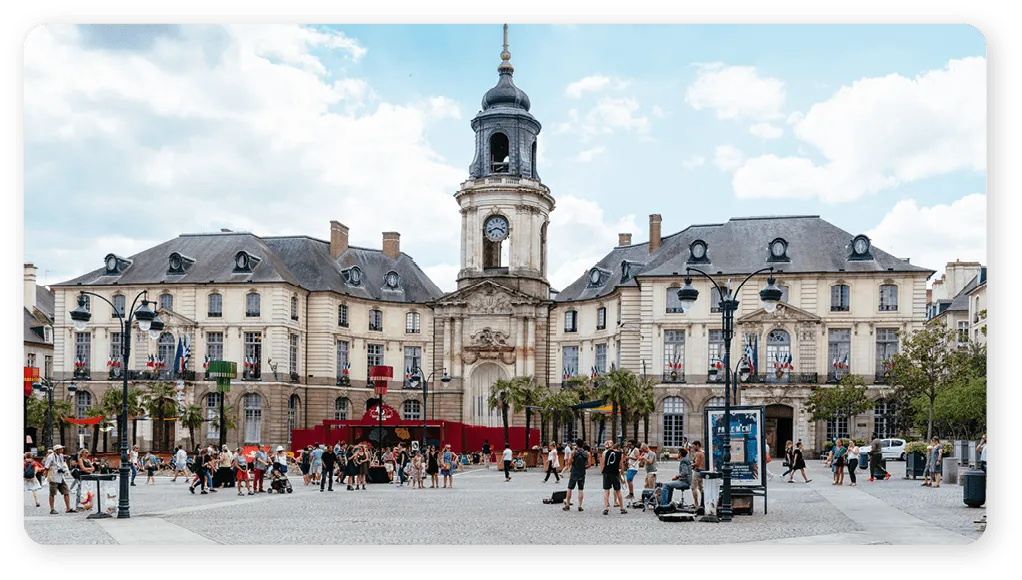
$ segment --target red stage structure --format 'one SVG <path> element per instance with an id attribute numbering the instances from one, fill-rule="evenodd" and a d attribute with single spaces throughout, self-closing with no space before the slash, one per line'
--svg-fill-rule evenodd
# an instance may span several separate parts
<path id="1" fill-rule="evenodd" d="M 376 436 L 370 437 L 380 426 L 378 407 L 374 404 L 360 419 L 348 420 L 325 420 L 322 424 L 310 429 L 296 429 L 291 432 L 291 450 L 294 451 L 315 443 L 332 444 L 338 441 L 347 444 L 367 442 L 375 447 Z M 427 444 L 451 445 L 452 451 L 459 453 L 480 451 L 484 442 L 488 440 L 494 453 L 499 455 L 503 448 L 504 435 L 503 427 L 487 427 L 442 420 L 426 420 L 426 436 Z M 390 405 L 383 405 L 383 445 L 390 448 L 402 442 L 406 447 L 422 440 L 423 422 L 419 419 L 402 421 L 398 412 Z M 515 453 L 525 450 L 525 427 L 509 427 L 509 442 Z M 540 445 L 539 429 L 530 429 L 530 445 Z"/>

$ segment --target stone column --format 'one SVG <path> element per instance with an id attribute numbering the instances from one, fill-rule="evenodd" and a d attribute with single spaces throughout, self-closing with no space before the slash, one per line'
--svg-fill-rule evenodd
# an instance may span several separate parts
<path id="1" fill-rule="evenodd" d="M 462 347 L 462 339 L 463 319 L 457 316 L 454 320 L 454 337 L 453 339 L 454 351 L 451 356 L 452 362 L 452 376 L 463 378 L 462 357 L 461 359 Z"/>
<path id="2" fill-rule="evenodd" d="M 526 372 L 527 341 L 526 326 L 526 321 L 524 317 L 511 319 L 515 335 L 514 344 L 516 346 L 515 371 L 515 376 L 523 376 Z"/>
<path id="3" fill-rule="evenodd" d="M 452 346 L 450 338 L 450 334 L 451 326 L 448 322 L 448 318 L 440 318 L 435 319 L 435 323 L 439 325 L 442 330 L 442 337 L 443 344 L 442 349 L 442 360 L 443 368 L 448 369 L 448 372 L 451 372 L 451 354 Z"/>
<path id="4" fill-rule="evenodd" d="M 531 376 L 535 376 L 536 338 L 536 321 L 534 315 L 527 318 L 527 342 L 526 367 L 525 374 Z"/>

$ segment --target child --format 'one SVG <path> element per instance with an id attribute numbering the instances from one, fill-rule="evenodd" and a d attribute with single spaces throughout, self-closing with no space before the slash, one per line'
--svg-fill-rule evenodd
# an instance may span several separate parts
<path id="1" fill-rule="evenodd" d="M 156 458 L 150 450 L 144 458 L 143 463 L 147 473 L 147 477 L 146 484 L 155 484 L 154 474 L 157 466 Z"/>

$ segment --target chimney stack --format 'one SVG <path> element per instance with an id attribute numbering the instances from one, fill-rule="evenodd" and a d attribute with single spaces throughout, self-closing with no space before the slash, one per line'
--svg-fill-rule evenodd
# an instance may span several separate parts
<path id="1" fill-rule="evenodd" d="M 37 269 L 31 262 L 24 264 L 24 307 L 30 311 L 36 307 L 36 300 L 37 296 L 36 291 Z"/>
<path id="2" fill-rule="evenodd" d="M 331 229 L 330 236 L 330 253 L 332 258 L 336 259 L 348 249 L 348 241 L 349 231 L 348 227 L 335 220 L 330 222 Z"/>
<path id="3" fill-rule="evenodd" d="M 400 234 L 397 232 L 383 232 L 382 245 L 382 250 L 384 254 L 393 259 L 397 259 L 400 254 Z"/>
<path id="4" fill-rule="evenodd" d="M 661 223 L 662 219 L 660 214 L 651 214 L 649 217 L 649 253 L 655 252 L 661 245 Z"/>
<path id="5" fill-rule="evenodd" d="M 619 233 L 619 240 L 618 247 L 631 245 L 631 239 L 632 233 Z"/>

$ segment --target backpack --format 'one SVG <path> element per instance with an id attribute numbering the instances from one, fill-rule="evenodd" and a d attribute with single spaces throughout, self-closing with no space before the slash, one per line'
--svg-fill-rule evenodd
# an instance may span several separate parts
<path id="1" fill-rule="evenodd" d="M 33 461 L 28 461 L 25 466 L 24 471 L 24 479 L 31 479 L 35 477 L 35 467 Z"/>
<path id="2" fill-rule="evenodd" d="M 573 455 L 572 460 L 572 469 L 579 471 L 584 471 L 588 464 L 589 459 L 587 451 L 582 450 L 576 450 Z"/>

